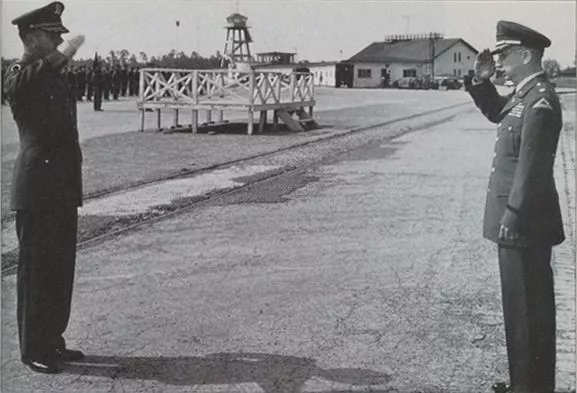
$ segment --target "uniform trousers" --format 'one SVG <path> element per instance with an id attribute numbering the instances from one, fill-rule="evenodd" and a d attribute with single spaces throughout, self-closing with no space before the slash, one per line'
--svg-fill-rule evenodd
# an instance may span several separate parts
<path id="1" fill-rule="evenodd" d="M 553 274 L 551 266 L 551 246 L 528 248 L 518 248 L 499 245 L 498 249 L 503 308 L 511 387 L 515 393 L 554 393 L 556 344 L 555 309 Z"/>
<path id="2" fill-rule="evenodd" d="M 99 87 L 95 87 L 93 91 L 94 95 L 93 107 L 94 111 L 98 111 L 102 110 L 102 95 L 103 93 L 101 88 Z"/>
<path id="3" fill-rule="evenodd" d="M 67 207 L 65 208 L 38 210 L 18 210 L 16 216 L 16 228 L 19 241 L 19 259 L 17 277 L 17 313 L 20 347 L 22 360 L 42 360 L 54 353 L 56 348 L 65 349 L 63 334 L 69 321 L 76 255 L 77 227 L 77 207 Z"/>

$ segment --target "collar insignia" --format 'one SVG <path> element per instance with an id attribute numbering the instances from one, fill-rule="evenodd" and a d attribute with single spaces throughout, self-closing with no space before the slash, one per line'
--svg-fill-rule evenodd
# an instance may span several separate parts
<path id="1" fill-rule="evenodd" d="M 11 72 L 15 72 L 13 73 L 20 71 L 21 69 L 22 68 L 20 64 L 16 63 L 11 66 L 9 70 Z"/>

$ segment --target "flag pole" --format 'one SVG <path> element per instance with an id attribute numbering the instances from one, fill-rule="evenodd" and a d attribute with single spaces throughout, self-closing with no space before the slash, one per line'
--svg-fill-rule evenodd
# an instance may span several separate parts
<path id="1" fill-rule="evenodd" d="M 175 49 L 177 53 L 179 50 L 179 33 L 180 21 L 177 20 L 176 23 L 176 47 Z"/>

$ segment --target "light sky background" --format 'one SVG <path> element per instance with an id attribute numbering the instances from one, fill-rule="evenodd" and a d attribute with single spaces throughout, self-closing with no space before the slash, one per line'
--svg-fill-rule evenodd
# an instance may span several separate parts
<path id="1" fill-rule="evenodd" d="M 297 52 L 297 60 L 322 61 L 345 60 L 375 41 L 382 41 L 387 34 L 441 32 L 448 38 L 463 38 L 478 50 L 495 45 L 495 24 L 501 19 L 516 21 L 535 29 L 549 37 L 553 43 L 544 57 L 556 59 L 562 67 L 574 65 L 576 43 L 576 12 L 574 0 L 526 1 L 481 1 L 459 0 L 446 1 L 330 0 L 94 0 L 64 0 L 63 22 L 72 33 L 65 37 L 81 33 L 86 35 L 86 43 L 77 54 L 77 58 L 91 58 L 96 50 L 102 55 L 107 55 L 109 51 L 125 49 L 138 56 L 140 50 L 157 57 L 174 49 L 190 54 L 193 50 L 206 57 L 224 49 L 226 17 L 237 10 L 247 17 L 253 39 L 251 53 L 274 51 Z M 21 0 L 2 0 L 2 55 L 6 58 L 20 57 L 22 50 L 16 29 L 9 21 L 30 10 L 46 5 L 51 1 Z M 180 20 L 180 27 L 176 28 L 176 20 Z"/>

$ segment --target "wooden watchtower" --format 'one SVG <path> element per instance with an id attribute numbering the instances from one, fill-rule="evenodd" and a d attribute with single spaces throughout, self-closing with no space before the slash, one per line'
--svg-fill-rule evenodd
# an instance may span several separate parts
<path id="1" fill-rule="evenodd" d="M 225 67 L 224 61 L 228 61 L 229 68 L 238 63 L 250 63 L 252 60 L 249 43 L 253 42 L 246 22 L 248 18 L 237 12 L 226 18 L 228 24 L 226 27 L 227 31 L 223 62 L 220 66 Z"/>

